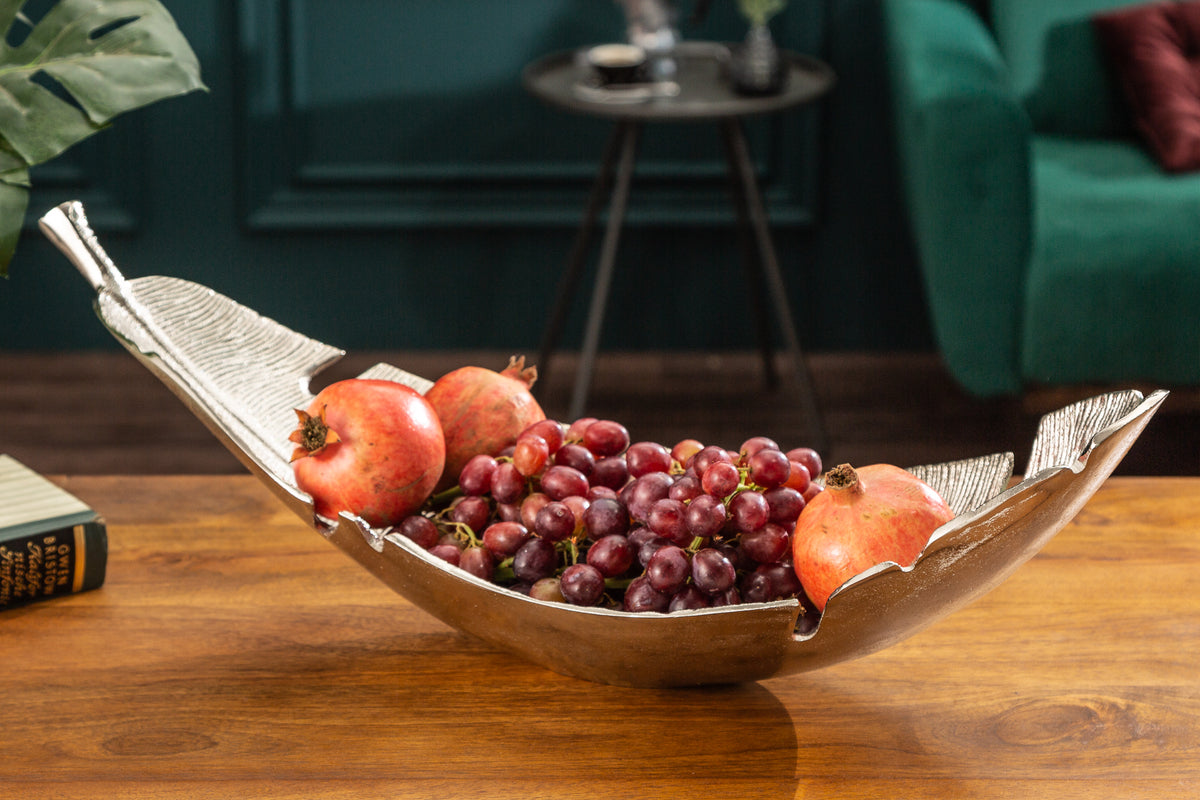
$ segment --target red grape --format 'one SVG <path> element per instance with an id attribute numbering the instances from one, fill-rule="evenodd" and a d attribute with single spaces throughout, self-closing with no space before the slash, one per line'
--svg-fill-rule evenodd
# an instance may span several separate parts
<path id="1" fill-rule="evenodd" d="M 399 532 L 407 537 L 423 549 L 429 549 L 437 543 L 440 534 L 434 522 L 425 516 L 413 515 L 404 519 L 399 526 Z"/>
<path id="2" fill-rule="evenodd" d="M 744 490 L 733 496 L 729 503 L 728 510 L 736 528 L 740 531 L 746 533 L 756 531 L 768 523 L 770 512 L 769 504 L 761 492 L 750 490 Z"/>
<path id="3" fill-rule="evenodd" d="M 805 504 L 803 497 L 798 490 L 784 486 L 766 490 L 763 495 L 767 501 L 770 509 L 770 521 L 790 528 L 795 523 Z"/>
<path id="4" fill-rule="evenodd" d="M 473 546 L 466 549 L 460 554 L 459 567 L 478 578 L 491 581 L 494 571 L 494 561 L 491 553 L 485 547 Z"/>
<path id="5" fill-rule="evenodd" d="M 740 474 L 737 468 L 730 462 L 717 462 L 710 465 L 701 475 L 701 482 L 705 492 L 716 497 L 724 498 L 736 491 L 740 483 Z"/>
<path id="6" fill-rule="evenodd" d="M 597 456 L 602 457 L 614 456 L 621 453 L 629 446 L 630 438 L 627 429 L 619 423 L 611 420 L 599 420 L 587 426 L 583 433 L 583 443 L 585 447 Z"/>
<path id="7" fill-rule="evenodd" d="M 554 457 L 554 464 L 575 468 L 586 476 L 590 476 L 595 468 L 596 460 L 593 454 L 580 444 L 568 443 L 559 448 Z"/>
<path id="8" fill-rule="evenodd" d="M 466 496 L 459 499 L 451 509 L 450 517 L 453 521 L 470 527 L 473 532 L 480 532 L 486 527 L 491 514 L 491 508 L 487 499 L 481 496 Z"/>
<path id="9" fill-rule="evenodd" d="M 530 534 L 527 528 L 518 522 L 503 521 L 491 524 L 484 531 L 481 538 L 484 547 L 488 549 L 496 560 L 503 560 L 514 556 L 517 551 L 529 538 Z"/>
<path id="10" fill-rule="evenodd" d="M 555 500 L 561 500 L 569 496 L 576 495 L 582 496 L 586 494 L 589 487 L 588 478 L 578 470 L 567 466 L 556 465 L 547 469 L 540 482 L 542 491 Z"/>
<path id="11" fill-rule="evenodd" d="M 600 601 L 605 588 L 604 577 L 596 567 L 584 563 L 577 563 L 567 567 L 560 577 L 560 591 L 567 602 L 578 605 L 589 606 L 595 605 Z"/>
<path id="12" fill-rule="evenodd" d="M 651 472 L 661 472 L 665 473 L 670 470 L 672 458 L 670 453 L 663 445 L 652 442 L 638 442 L 629 446 L 625 453 L 625 457 L 630 476 L 636 478 Z"/>
<path id="13" fill-rule="evenodd" d="M 742 458 L 747 460 L 757 453 L 765 449 L 779 451 L 780 447 L 774 440 L 764 436 L 756 436 L 748 439 L 744 442 L 739 449 L 739 453 Z"/>
<path id="14" fill-rule="evenodd" d="M 701 450 L 704 446 L 701 442 L 695 439 L 684 439 L 676 443 L 671 450 L 671 455 L 674 460 L 679 463 L 681 467 L 686 467 L 693 456 Z"/>
<path id="15" fill-rule="evenodd" d="M 429 549 L 430 553 L 453 565 L 458 566 L 462 552 L 458 546 L 451 544 L 437 544 Z"/>
<path id="16" fill-rule="evenodd" d="M 549 458 L 550 453 L 549 446 L 545 439 L 534 434 L 525 434 L 520 437 L 516 443 L 512 457 L 514 465 L 521 474 L 526 477 L 531 477 L 538 474 L 545 466 Z"/>
<path id="17" fill-rule="evenodd" d="M 618 457 L 611 457 L 598 459 L 590 477 L 592 484 L 609 488 L 615 490 L 619 490 L 626 485 L 629 477 L 627 465 L 624 458 Z"/>
<path id="18" fill-rule="evenodd" d="M 703 548 L 696 552 L 692 559 L 692 576 L 693 582 L 698 589 L 711 595 L 721 594 L 734 586 L 736 579 L 736 571 L 734 566 L 728 558 L 718 550 L 711 548 Z"/>
<path id="19" fill-rule="evenodd" d="M 497 460 L 488 454 L 479 454 L 468 460 L 460 472 L 458 483 L 464 494 L 471 495 L 482 495 L 490 491 L 492 476 L 497 466 Z"/>
<path id="20" fill-rule="evenodd" d="M 697 475 L 702 476 L 712 464 L 724 462 L 732 464 L 732 460 L 726 450 L 717 446 L 710 445 L 703 448 L 694 455 L 692 462 L 692 467 Z"/>
<path id="21" fill-rule="evenodd" d="M 690 562 L 685 550 L 671 544 L 658 549 L 646 564 L 645 574 L 654 589 L 668 595 L 673 595 L 683 587 L 691 573 Z"/>
<path id="22" fill-rule="evenodd" d="M 535 492 L 528 495 L 521 503 L 520 521 L 528 530 L 533 530 L 537 513 L 547 504 L 552 501 L 550 497 L 542 492 Z"/>
<path id="23" fill-rule="evenodd" d="M 686 521 L 686 507 L 683 502 L 663 497 L 652 505 L 647 515 L 646 523 L 656 534 L 677 544 L 688 544 L 693 537 L 688 528 Z"/>
<path id="24" fill-rule="evenodd" d="M 590 538 L 596 541 L 612 535 L 624 535 L 629 529 L 629 517 L 626 508 L 620 501 L 610 498 L 598 498 L 592 502 L 584 512 L 584 522 Z"/>
<path id="25" fill-rule="evenodd" d="M 490 489 L 493 498 L 498 503 L 514 503 L 521 498 L 526 489 L 525 477 L 521 474 L 514 464 L 506 461 L 497 464 L 491 476 Z"/>
<path id="26" fill-rule="evenodd" d="M 649 611 L 666 612 L 669 608 L 670 597 L 654 589 L 645 576 L 640 576 L 631 582 L 625 593 L 624 600 L 624 610 L 634 612 L 645 612 Z"/>
<path id="27" fill-rule="evenodd" d="M 557 553 L 553 543 L 545 539 L 534 537 L 521 546 L 513 557 L 512 569 L 516 577 L 520 580 L 533 583 L 541 579 L 554 574 L 557 566 Z"/>
<path id="28" fill-rule="evenodd" d="M 565 540 L 573 534 L 576 524 L 575 515 L 567 505 L 558 501 L 551 501 L 538 511 L 535 520 L 533 529 L 536 534 L 543 539 L 552 542 Z"/>
<path id="29" fill-rule="evenodd" d="M 798 462 L 808 470 L 810 477 L 815 478 L 821 475 L 823 466 L 821 457 L 814 449 L 806 447 L 790 449 L 786 454 L 789 460 Z"/>
<path id="30" fill-rule="evenodd" d="M 774 563 L 779 561 L 790 552 L 790 536 L 782 527 L 773 523 L 768 523 L 752 533 L 743 534 L 740 539 L 740 548 L 743 554 L 758 563 Z"/>
<path id="31" fill-rule="evenodd" d="M 529 434 L 538 436 L 546 441 L 550 454 L 555 454 L 563 444 L 565 436 L 563 426 L 557 421 L 550 419 L 543 419 L 532 424 L 522 432 L 521 436 Z"/>
<path id="32" fill-rule="evenodd" d="M 621 535 L 613 534 L 598 539 L 587 552 L 586 562 L 597 569 L 604 577 L 616 577 L 626 572 L 633 563 L 633 549 L 627 538 Z"/>
<path id="33" fill-rule="evenodd" d="M 688 505 L 685 519 L 691 533 L 695 536 L 707 538 L 714 536 L 720 531 L 727 521 L 726 510 L 720 499 L 711 495 L 705 494 L 692 500 Z"/>
<path id="34" fill-rule="evenodd" d="M 750 482 L 767 489 L 783 485 L 790 475 L 790 464 L 786 456 L 777 449 L 763 449 L 751 455 L 747 461 L 748 470 L 747 475 Z"/>
<path id="35" fill-rule="evenodd" d="M 711 600 L 708 596 L 691 585 L 687 585 L 671 598 L 668 610 L 672 612 L 683 610 L 691 610 L 705 608 L 711 606 Z"/>

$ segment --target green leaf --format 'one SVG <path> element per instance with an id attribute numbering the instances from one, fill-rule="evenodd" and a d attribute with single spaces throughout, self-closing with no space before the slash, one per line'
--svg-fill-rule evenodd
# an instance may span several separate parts
<path id="1" fill-rule="evenodd" d="M 0 173 L 0 277 L 7 277 L 8 266 L 15 251 L 29 199 L 29 178 L 27 169 L 22 168 Z"/>
<path id="2" fill-rule="evenodd" d="M 60 0 L 39 20 L 22 43 L 14 48 L 0 39 L 0 136 L 9 152 L 30 166 L 49 160 L 102 128 L 118 115 L 173 96 L 204 88 L 197 58 L 167 10 L 156 0 Z M 24 0 L 4 0 L 0 5 L 0 23 L 10 28 Z M 38 82 L 51 79 L 75 102 L 70 101 Z"/>

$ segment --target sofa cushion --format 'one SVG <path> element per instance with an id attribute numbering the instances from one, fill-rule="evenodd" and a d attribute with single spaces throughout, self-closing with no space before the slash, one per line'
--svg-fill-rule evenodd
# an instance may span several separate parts
<path id="1" fill-rule="evenodd" d="M 1141 138 L 1164 169 L 1174 172 L 1200 169 L 1200 61 L 1200 2 L 1171 2 L 1160 1 L 1099 14 L 1093 20 L 1100 41 L 1130 109 L 1133 123 Z"/>
<path id="2" fill-rule="evenodd" d="M 1022 333 L 1022 371 L 1029 380 L 1063 382 L 1107 382 L 1140 379 L 1184 384 L 1200 382 L 1200 215 L 1200 174 L 1166 176 L 1137 141 L 1078 140 L 1061 137 L 1034 137 L 1033 152 L 1035 185 L 1035 246 L 1026 283 L 1026 307 Z"/>
<path id="3" fill-rule="evenodd" d="M 1024 103 L 1036 131 L 1083 136 L 1128 135 L 1130 127 L 1118 89 L 1110 78 L 1091 20 L 1095 13 L 1133 4 L 1128 0 L 992 0 L 990 7 L 991 20 L 998 44 L 1009 66 L 1014 90 Z"/>

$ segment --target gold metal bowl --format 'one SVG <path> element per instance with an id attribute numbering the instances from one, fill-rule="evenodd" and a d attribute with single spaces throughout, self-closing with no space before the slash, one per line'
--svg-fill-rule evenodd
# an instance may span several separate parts
<path id="1" fill-rule="evenodd" d="M 1076 515 L 1121 460 L 1167 395 L 1117 391 L 1071 405 L 1042 418 L 1022 480 L 1012 485 L 1012 453 L 910 468 L 944 497 L 958 515 L 936 531 L 916 563 L 908 568 L 883 563 L 849 580 L 831 597 L 820 619 L 804 619 L 795 600 L 669 613 L 632 613 L 540 601 L 481 580 L 424 551 L 402 535 L 376 530 L 349 513 L 330 525 L 314 514 L 310 497 L 296 487 L 289 462 L 293 409 L 309 405 L 311 378 L 345 353 L 303 336 L 202 285 L 158 275 L 126 281 L 99 245 L 79 203 L 66 203 L 46 213 L 40 227 L 86 277 L 97 292 L 95 306 L 102 321 L 138 360 L 159 377 L 257 477 L 308 524 L 410 602 L 450 625 L 554 671 L 598 682 L 643 687 L 682 686 L 751 681 L 816 669 L 866 655 L 899 642 L 993 589 L 1039 550 Z M 424 393 L 432 382 L 382 363 L 362 375 L 400 381 Z"/>

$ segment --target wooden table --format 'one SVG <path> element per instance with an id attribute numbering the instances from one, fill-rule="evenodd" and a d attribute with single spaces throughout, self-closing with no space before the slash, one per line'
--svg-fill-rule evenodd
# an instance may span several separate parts
<path id="1" fill-rule="evenodd" d="M 993 593 L 895 648 L 828 670 L 743 686 L 649 692 L 596 685 L 547 673 L 450 629 L 403 601 L 307 528 L 251 476 L 77 477 L 56 480 L 107 515 L 110 532 L 109 581 L 99 590 L 1 613 L 0 797 L 123 798 L 582 797 L 792 798 L 1188 797 L 1200 783 L 1200 478 L 1114 478 L 1048 547 Z"/>

